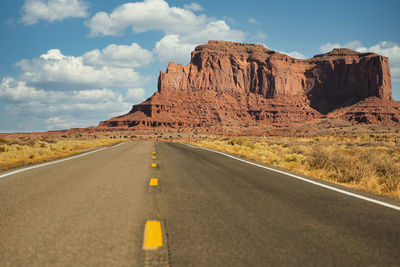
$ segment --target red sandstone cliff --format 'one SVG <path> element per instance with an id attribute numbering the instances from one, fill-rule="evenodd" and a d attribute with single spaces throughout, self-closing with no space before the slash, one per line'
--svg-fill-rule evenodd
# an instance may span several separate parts
<path id="1" fill-rule="evenodd" d="M 348 107 L 370 97 L 375 106 L 380 106 L 381 101 L 390 106 L 392 104 L 397 107 L 398 103 L 392 100 L 390 71 L 387 58 L 373 53 L 360 53 L 347 49 L 335 49 L 328 53 L 305 60 L 295 59 L 268 49 L 261 45 L 215 41 L 211 41 L 207 44 L 199 46 L 193 51 L 190 64 L 186 66 L 170 63 L 165 73 L 160 73 L 157 92 L 145 102 L 134 106 L 128 114 L 102 122 L 99 126 L 124 126 L 141 128 L 154 127 L 181 127 L 231 125 L 270 125 L 281 126 L 296 122 L 319 118 L 340 108 Z M 369 120 L 357 119 L 352 115 L 342 113 L 338 114 L 341 118 L 356 122 L 375 123 L 376 109 L 363 106 L 362 111 L 368 114 Z M 390 111 L 384 124 L 399 124 L 400 111 L 395 108 Z"/>

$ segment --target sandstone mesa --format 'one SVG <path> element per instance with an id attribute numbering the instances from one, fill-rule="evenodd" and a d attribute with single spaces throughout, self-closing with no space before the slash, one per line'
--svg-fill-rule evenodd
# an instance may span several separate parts
<path id="1" fill-rule="evenodd" d="M 263 45 L 220 41 L 209 41 L 208 44 L 197 46 L 192 53 L 190 64 L 184 66 L 171 62 L 165 73 L 161 72 L 158 81 L 158 91 L 144 102 L 134 106 L 129 113 L 100 122 L 100 128 L 128 128 L 132 129 L 214 127 L 222 126 L 249 127 L 261 127 L 265 126 L 286 127 L 294 123 L 330 118 L 336 118 L 355 123 L 378 124 L 388 126 L 400 126 L 400 103 L 391 99 L 391 78 L 388 58 L 374 53 L 359 53 L 346 48 L 335 49 L 325 54 L 317 55 L 310 59 L 301 60 L 267 49 Z"/>

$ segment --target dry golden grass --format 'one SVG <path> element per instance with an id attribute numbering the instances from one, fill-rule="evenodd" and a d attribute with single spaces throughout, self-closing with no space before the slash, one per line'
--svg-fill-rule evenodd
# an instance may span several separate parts
<path id="1" fill-rule="evenodd" d="M 0 171 L 3 171 L 12 168 L 33 164 L 40 163 L 81 153 L 88 150 L 100 147 L 109 146 L 117 144 L 127 140 L 124 139 L 93 138 L 89 139 L 67 139 L 63 138 L 58 140 L 50 139 L 37 139 L 25 138 L 21 139 L 17 138 L 13 139 L 8 139 L 0 138 Z"/>
<path id="2" fill-rule="evenodd" d="M 262 163 L 314 177 L 328 180 L 363 190 L 372 193 L 396 198 L 400 198 L 400 133 L 386 133 L 384 134 L 373 134 L 341 136 L 337 137 L 331 136 L 299 138 L 279 137 L 244 137 L 234 138 L 214 137 L 196 141 L 192 144 L 221 151 Z"/>

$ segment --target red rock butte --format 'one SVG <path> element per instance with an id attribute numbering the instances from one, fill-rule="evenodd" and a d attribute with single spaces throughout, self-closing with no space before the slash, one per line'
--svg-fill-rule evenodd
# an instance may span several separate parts
<path id="1" fill-rule="evenodd" d="M 321 54 L 305 60 L 298 59 L 267 49 L 263 45 L 220 41 L 209 41 L 208 44 L 197 46 L 191 55 L 190 65 L 184 66 L 171 62 L 165 73 L 161 72 L 158 81 L 158 91 L 145 101 L 134 106 L 129 113 L 100 122 L 100 127 L 125 127 L 135 129 L 204 127 L 217 126 L 289 126 L 293 123 L 333 117 L 356 123 L 363 123 L 400 126 L 400 103 L 391 99 L 391 77 L 388 58 L 374 53 L 359 53 L 345 48 L 335 49 L 325 54 Z"/>

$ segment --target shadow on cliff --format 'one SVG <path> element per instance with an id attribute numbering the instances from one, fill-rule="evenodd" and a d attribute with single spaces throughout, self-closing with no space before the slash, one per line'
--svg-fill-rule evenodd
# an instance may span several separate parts
<path id="1" fill-rule="evenodd" d="M 359 65 L 354 65 L 346 64 L 345 60 L 338 60 L 334 63 L 326 62 L 322 62 L 318 65 L 306 71 L 305 74 L 307 81 L 306 90 L 306 95 L 310 102 L 310 106 L 322 114 L 327 114 L 336 109 L 352 105 L 366 98 L 373 96 L 379 96 L 377 90 L 370 85 L 375 84 L 379 84 L 379 81 L 372 81 L 370 76 L 366 70 L 359 68 Z"/>

